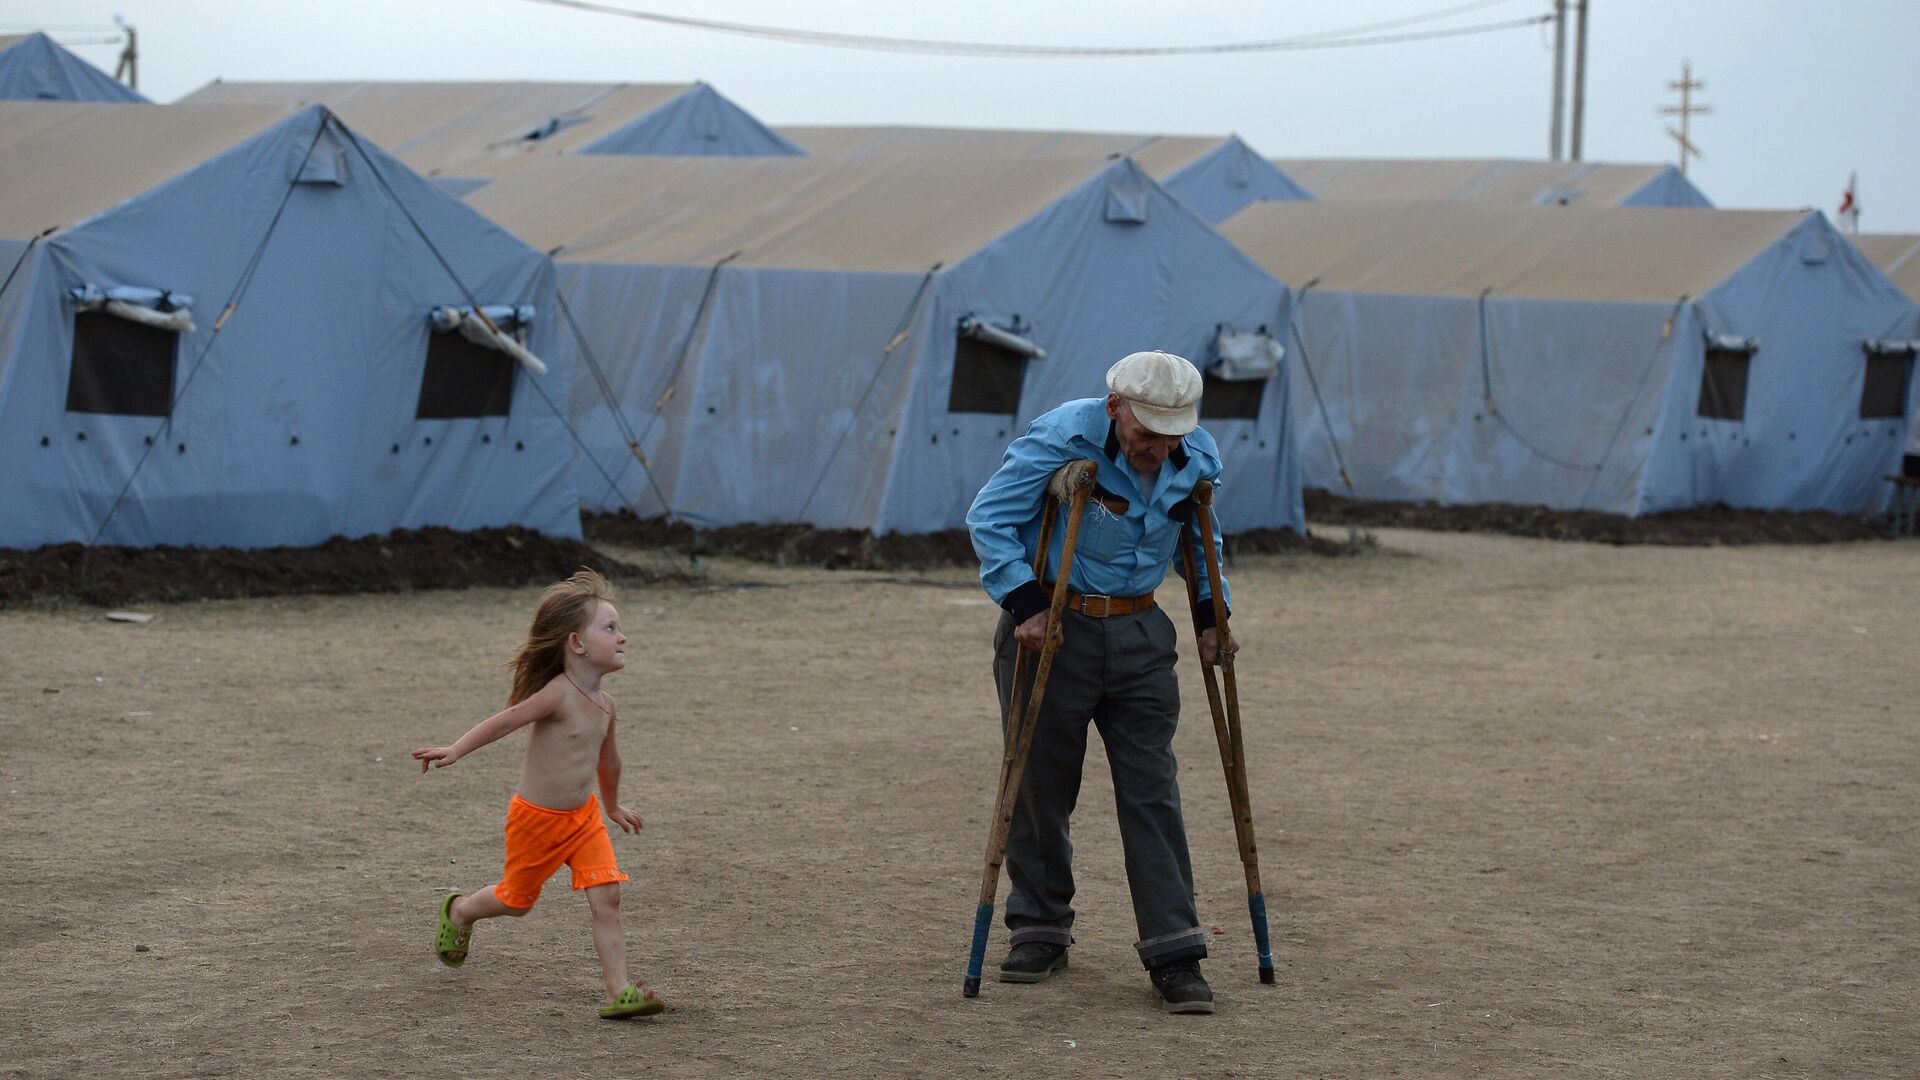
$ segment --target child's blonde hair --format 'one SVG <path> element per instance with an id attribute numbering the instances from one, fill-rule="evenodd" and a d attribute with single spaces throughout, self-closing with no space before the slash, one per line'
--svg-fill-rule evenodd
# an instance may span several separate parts
<path id="1" fill-rule="evenodd" d="M 603 576 L 583 567 L 566 580 L 549 586 L 542 594 L 526 639 L 509 664 L 514 673 L 508 705 L 512 706 L 530 697 L 563 671 L 565 642 L 570 634 L 582 630 L 595 613 L 599 602 L 614 602 L 613 590 Z"/>

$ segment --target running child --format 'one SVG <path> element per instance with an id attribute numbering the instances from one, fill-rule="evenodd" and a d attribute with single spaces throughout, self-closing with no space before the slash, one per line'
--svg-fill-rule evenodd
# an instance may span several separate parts
<path id="1" fill-rule="evenodd" d="M 611 1019 L 651 1015 L 665 1008 L 654 990 L 628 980 L 620 908 L 621 882 L 630 880 L 617 866 L 609 832 L 601 818 L 602 799 L 609 817 L 627 833 L 642 829 L 641 815 L 618 803 L 621 760 L 615 741 L 616 708 L 600 681 L 626 665 L 625 642 L 608 583 L 599 575 L 585 568 L 543 592 L 527 637 L 511 663 L 514 675 L 507 709 L 475 725 L 450 746 L 413 750 L 423 769 L 442 768 L 522 727 L 530 729 L 520 781 L 507 810 L 505 870 L 499 885 L 472 894 L 450 894 L 441 903 L 435 952 L 451 968 L 465 964 L 474 923 L 484 918 L 525 915 L 534 905 L 546 880 L 564 863 L 570 868 L 572 889 L 586 891 L 595 946 L 603 971 L 607 994 L 598 1015 Z M 590 790 L 597 775 L 600 800 Z"/>

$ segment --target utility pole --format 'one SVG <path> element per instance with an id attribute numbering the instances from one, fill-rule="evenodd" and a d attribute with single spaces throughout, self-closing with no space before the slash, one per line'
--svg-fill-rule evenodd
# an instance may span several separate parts
<path id="1" fill-rule="evenodd" d="M 1571 141 L 1570 160 L 1579 161 L 1583 159 L 1583 135 L 1584 119 L 1588 13 L 1592 0 L 1577 0 L 1578 6 L 1573 83 Z"/>
<path id="2" fill-rule="evenodd" d="M 130 88 L 138 90 L 137 64 L 138 60 L 137 35 L 136 29 L 116 14 L 114 18 L 116 24 L 126 33 L 126 44 L 119 57 L 114 75 L 115 79 L 124 79 Z"/>
<path id="3" fill-rule="evenodd" d="M 1667 133 L 1679 143 L 1679 168 L 1682 174 L 1686 174 L 1690 157 L 1702 157 L 1702 153 L 1690 140 L 1690 116 L 1710 114 L 1713 108 L 1709 105 L 1697 105 L 1692 102 L 1692 91 L 1704 89 L 1706 84 L 1692 78 L 1690 60 L 1683 60 L 1683 73 L 1681 81 L 1667 81 L 1667 88 L 1680 91 L 1681 101 L 1678 106 L 1664 106 L 1659 109 L 1659 115 L 1678 115 L 1680 128 L 1668 126 Z"/>
<path id="4" fill-rule="evenodd" d="M 1562 161 L 1564 114 L 1566 11 L 1568 0 L 1554 0 L 1554 53 L 1550 150 L 1550 160 L 1557 162 Z"/>

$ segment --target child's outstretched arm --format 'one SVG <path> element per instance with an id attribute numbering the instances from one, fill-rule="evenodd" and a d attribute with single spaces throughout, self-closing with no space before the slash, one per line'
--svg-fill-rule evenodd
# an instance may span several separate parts
<path id="1" fill-rule="evenodd" d="M 551 683 L 521 702 L 478 723 L 450 746 L 421 748 L 412 751 L 412 757 L 420 761 L 423 773 L 431 766 L 437 768 L 449 766 L 468 754 L 530 723 L 553 716 L 558 703 L 559 691 Z"/>
<path id="2" fill-rule="evenodd" d="M 609 818 L 627 832 L 638 832 L 642 827 L 642 820 L 638 813 L 619 805 L 618 792 L 622 764 L 615 738 L 616 717 L 610 717 L 606 733 L 600 752 L 597 768 L 602 800 Z"/>

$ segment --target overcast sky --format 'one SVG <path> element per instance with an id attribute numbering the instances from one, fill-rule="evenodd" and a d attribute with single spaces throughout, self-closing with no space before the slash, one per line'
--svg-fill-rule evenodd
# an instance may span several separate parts
<path id="1" fill-rule="evenodd" d="M 897 123 L 1197 134 L 1237 132 L 1266 156 L 1546 157 L 1552 51 L 1544 28 L 1364 48 L 1158 59 L 1001 60 L 847 51 L 685 30 L 513 0 L 0 0 L 0 26 L 104 26 L 119 12 L 140 30 L 140 89 L 164 103 L 214 79 L 510 79 L 709 83 L 768 123 Z M 1714 113 L 1694 120 L 1694 141 L 1706 155 L 1690 167 L 1691 178 L 1721 207 L 1835 207 L 1851 170 L 1858 169 L 1864 232 L 1920 232 L 1920 87 L 1913 53 L 1920 40 L 1920 2 L 1901 0 L 1591 0 L 1586 151 L 1588 160 L 1674 161 L 1674 145 L 1656 108 L 1677 99 L 1665 86 L 1689 57 Z M 1341 4 L 1231 0 L 985 0 L 939 5 L 897 0 L 605 0 L 628 7 L 714 19 L 892 36 L 1031 44 L 1201 44 L 1294 36 L 1453 8 L 1461 0 L 1344 0 Z M 1510 0 L 1408 30 L 1509 20 L 1548 11 L 1548 0 Z M 111 70 L 112 46 L 76 44 L 73 51 Z"/>

